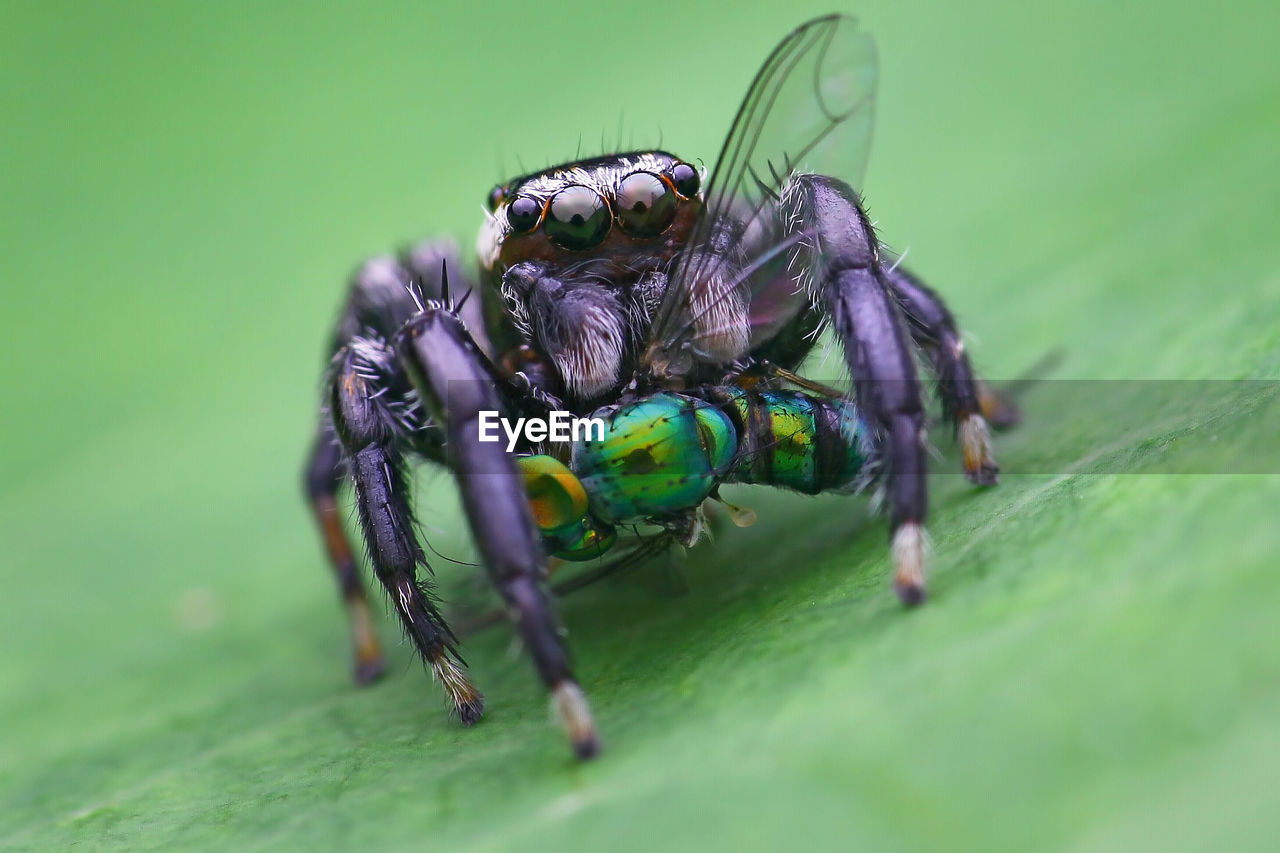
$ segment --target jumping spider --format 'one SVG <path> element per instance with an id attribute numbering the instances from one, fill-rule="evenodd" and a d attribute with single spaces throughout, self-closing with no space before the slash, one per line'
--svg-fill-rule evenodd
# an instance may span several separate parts
<path id="1" fill-rule="evenodd" d="M 616 542 L 620 527 L 659 542 L 696 540 L 703 506 L 726 481 L 768 484 L 806 492 L 858 490 L 877 483 L 888 515 L 896 592 L 909 605 L 923 601 L 926 497 L 926 418 L 915 356 L 921 349 L 936 376 L 945 416 L 956 430 L 968 479 L 987 486 L 997 479 L 986 423 L 1001 416 L 972 371 L 952 316 L 936 294 L 886 256 L 856 192 L 868 150 L 877 66 L 873 41 L 848 18 L 829 16 L 804 24 L 780 43 L 756 76 L 711 175 L 663 150 L 613 154 L 549 168 L 494 188 L 478 243 L 480 281 L 474 292 L 445 244 L 425 244 L 401 256 L 372 259 L 356 271 L 334 335 L 319 433 L 307 470 L 308 490 L 351 618 L 357 683 L 372 682 L 385 667 L 350 546 L 340 524 L 336 494 L 344 478 L 353 483 L 360 525 L 375 575 L 390 596 L 405 630 L 465 725 L 480 719 L 484 699 L 464 673 L 456 639 L 434 602 L 406 488 L 406 468 L 414 458 L 446 466 L 454 473 L 474 541 L 579 757 L 595 756 L 601 745 L 545 589 L 549 553 L 569 560 L 596 557 Z M 610 426 L 605 440 L 559 452 L 526 442 L 509 455 L 502 444 L 478 440 L 482 412 L 544 413 L 557 409 L 602 416 Z M 826 325 L 833 327 L 852 379 L 853 400 L 794 373 Z"/>

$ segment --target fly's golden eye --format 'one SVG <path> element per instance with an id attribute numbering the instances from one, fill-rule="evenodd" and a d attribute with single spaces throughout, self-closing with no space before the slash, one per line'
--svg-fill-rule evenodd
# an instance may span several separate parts
<path id="1" fill-rule="evenodd" d="M 506 199 L 507 193 L 506 187 L 499 185 L 493 188 L 488 195 L 487 202 L 488 208 L 490 212 L 495 212 L 502 202 Z"/>
<path id="2" fill-rule="evenodd" d="M 617 194 L 618 219 L 624 231 L 630 235 L 640 237 L 657 236 L 670 226 L 676 215 L 677 199 L 668 184 L 652 173 L 639 171 L 627 175 L 619 184 Z"/>
<path id="3" fill-rule="evenodd" d="M 553 196 L 548 207 L 545 230 L 549 238 L 558 245 L 569 250 L 581 251 L 594 247 L 602 241 L 611 227 L 612 215 L 607 202 L 595 191 L 583 185 L 571 185 L 562 189 Z"/>
<path id="4" fill-rule="evenodd" d="M 538 225 L 542 212 L 542 206 L 539 201 L 529 196 L 517 196 L 506 209 L 507 220 L 513 230 L 521 233 L 531 231 Z"/>
<path id="5" fill-rule="evenodd" d="M 678 163 L 673 166 L 671 174 L 673 183 L 678 193 L 685 198 L 691 198 L 697 195 L 700 188 L 700 178 L 696 169 L 687 163 Z"/>

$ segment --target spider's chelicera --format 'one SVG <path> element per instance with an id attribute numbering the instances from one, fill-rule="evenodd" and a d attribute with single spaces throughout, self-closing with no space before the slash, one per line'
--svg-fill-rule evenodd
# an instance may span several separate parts
<path id="1" fill-rule="evenodd" d="M 591 560 L 620 555 L 596 574 L 639 561 L 672 543 L 693 544 L 704 528 L 704 508 L 727 482 L 772 485 L 810 494 L 880 488 L 890 527 L 895 590 L 908 605 L 923 601 L 926 497 L 925 411 L 915 357 L 920 351 L 936 376 L 944 414 L 958 433 L 966 476 L 979 485 L 997 481 L 987 424 L 1011 422 L 1016 414 L 985 391 L 969 364 L 954 319 L 939 297 L 885 253 L 856 193 L 869 144 L 877 68 L 873 41 L 848 18 L 829 16 L 801 25 L 773 51 L 756 77 L 710 174 L 663 150 L 613 154 L 554 167 L 494 187 L 478 242 L 480 282 L 468 283 L 449 243 L 424 243 L 396 257 L 373 258 L 356 271 L 334 335 L 319 435 L 306 472 L 310 497 L 351 616 L 356 681 L 368 684 L 385 666 L 335 497 L 342 480 L 351 480 L 370 562 L 411 639 L 465 725 L 480 719 L 484 699 L 465 674 L 456 638 L 436 606 L 409 500 L 405 467 L 417 458 L 452 470 L 481 557 L 580 757 L 595 755 L 600 742 L 544 586 L 550 560 Z M 828 325 L 843 351 L 854 393 L 847 395 L 795 372 Z M 600 422 L 604 434 L 551 443 L 526 430 L 497 441 L 494 418 L 553 420 L 567 413 Z M 733 520 L 747 524 L 749 512 L 729 507 Z"/>

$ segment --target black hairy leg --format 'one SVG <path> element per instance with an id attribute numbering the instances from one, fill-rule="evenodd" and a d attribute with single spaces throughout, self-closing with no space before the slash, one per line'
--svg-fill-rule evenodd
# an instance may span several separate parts
<path id="1" fill-rule="evenodd" d="M 936 377 L 945 420 L 951 424 L 962 450 L 964 473 L 975 484 L 988 486 L 997 484 L 999 468 L 994 457 L 988 425 L 984 415 L 983 388 L 970 363 L 954 318 L 940 296 L 916 277 L 899 266 L 885 269 L 885 277 L 907 320 L 912 338 L 928 356 Z"/>
<path id="2" fill-rule="evenodd" d="M 360 685 L 372 683 L 385 673 L 385 663 L 353 552 L 344 530 L 337 498 L 341 484 L 348 476 L 348 466 L 334 429 L 332 418 L 326 406 L 303 474 L 307 495 L 349 616 L 354 657 L 353 679 Z M 390 256 L 378 256 L 365 261 L 351 275 L 346 296 L 330 344 L 330 357 L 362 335 L 388 337 L 417 309 L 410 288 L 414 276 L 406 266 Z"/>
<path id="3" fill-rule="evenodd" d="M 372 616 L 353 552 L 343 528 L 337 497 L 338 491 L 347 474 L 340 447 L 330 419 L 324 416 L 307 465 L 305 481 L 309 503 L 318 526 L 349 617 L 353 655 L 353 679 L 359 685 L 367 685 L 379 679 L 385 672 L 385 660 L 373 624 Z"/>
<path id="4" fill-rule="evenodd" d="M 894 589 L 905 604 L 920 604 L 925 598 L 924 564 L 926 541 L 924 525 L 927 509 L 925 422 L 921 384 L 917 375 L 907 323 L 880 264 L 877 239 L 855 192 L 840 180 L 814 175 L 799 175 L 787 187 L 787 200 L 800 214 L 797 220 L 808 224 L 815 246 L 814 299 L 824 306 L 841 341 L 859 407 L 877 435 L 885 468 L 881 477 L 887 501 L 895 572 Z"/>
<path id="5" fill-rule="evenodd" d="M 428 579 L 419 575 L 419 568 L 431 571 L 417 540 L 405 474 L 404 446 L 415 424 L 406 422 L 406 410 L 395 408 L 405 381 L 393 353 L 382 341 L 359 338 L 337 352 L 332 366 L 330 410 L 355 491 L 358 514 L 374 572 L 392 600 L 404 628 L 436 680 L 446 692 L 459 719 L 468 726 L 479 720 L 483 711 L 483 697 L 465 676 L 455 639 L 436 606 Z"/>
<path id="6" fill-rule="evenodd" d="M 304 472 L 304 481 L 310 505 L 348 613 L 354 656 L 353 679 L 360 685 L 372 683 L 385 673 L 385 662 L 355 558 L 344 528 L 337 495 L 349 469 L 333 425 L 333 420 L 326 405 Z M 386 340 L 417 310 L 412 288 L 416 286 L 431 292 L 438 288 L 439 266 L 452 250 L 448 244 L 424 243 L 405 252 L 403 260 L 387 255 L 370 258 L 354 270 L 349 280 L 347 294 L 330 343 L 329 357 L 363 337 Z M 420 448 L 430 454 L 431 447 Z"/>
<path id="7" fill-rule="evenodd" d="M 491 366 L 452 309 L 434 302 L 413 318 L 396 337 L 396 349 L 423 403 L 445 434 L 446 462 L 455 474 L 469 526 L 484 563 L 543 682 L 551 693 L 553 709 L 579 759 L 593 757 L 600 751 L 600 741 L 584 695 L 574 677 L 551 602 L 542 582 L 547 573 L 543 548 L 514 459 L 498 444 L 479 441 L 480 412 L 503 410 Z"/>

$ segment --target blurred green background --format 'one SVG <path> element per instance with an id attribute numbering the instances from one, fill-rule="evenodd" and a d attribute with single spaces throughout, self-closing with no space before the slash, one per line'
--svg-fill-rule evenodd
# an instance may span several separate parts
<path id="1" fill-rule="evenodd" d="M 739 494 L 762 519 L 671 566 L 594 587 L 562 604 L 581 672 L 607 742 L 603 761 L 573 766 L 530 669 L 501 628 L 470 638 L 465 651 L 490 713 L 477 729 L 461 731 L 389 622 L 390 677 L 367 692 L 349 685 L 345 624 L 299 491 L 298 468 L 312 429 L 324 337 L 355 261 L 427 234 L 453 232 L 469 247 L 486 190 L 499 179 L 617 138 L 711 161 L 754 69 L 786 30 L 830 6 L 816 3 L 485 3 L 14 3 L 0 4 L 0 354 L 6 367 L 0 449 L 0 847 L 277 847 L 778 847 L 1146 849 L 1273 848 L 1280 835 L 1273 790 L 1280 753 L 1280 645 L 1276 641 L 1279 476 L 1152 474 L 1189 442 L 1266 446 L 1277 437 L 1266 387 L 1233 385 L 1193 406 L 1134 395 L 1108 402 L 1127 427 L 1100 435 L 1073 426 L 1079 412 L 1030 395 L 1027 424 L 997 445 L 1008 474 L 999 489 L 975 494 L 953 475 L 934 478 L 934 600 L 905 614 L 889 594 L 884 534 L 864 503 Z M 1014 377 L 1054 347 L 1066 354 L 1056 376 L 1101 379 L 1280 379 L 1278 15 L 1272 3 L 873 1 L 852 8 L 880 42 L 883 83 L 866 197 L 886 239 L 949 297 L 988 376 Z M 472 554 L 445 479 L 421 476 L 422 522 L 433 547 L 463 559 Z M 440 566 L 446 599 L 481 597 L 468 571 Z M 1015 473 L 1047 455 L 1066 462 L 1042 476 Z"/>

